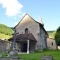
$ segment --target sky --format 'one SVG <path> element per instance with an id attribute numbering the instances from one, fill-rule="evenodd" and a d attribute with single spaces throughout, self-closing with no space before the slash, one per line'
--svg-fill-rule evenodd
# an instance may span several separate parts
<path id="1" fill-rule="evenodd" d="M 37 21 L 40 21 L 41 18 L 42 20 L 43 21 L 45 30 L 49 31 L 52 30 L 56 30 L 60 25 L 60 0 L 0 0 L 0 24 L 4 24 L 10 27 L 14 27 L 21 19 L 24 15 L 25 14 L 27 13 L 29 15 Z"/>

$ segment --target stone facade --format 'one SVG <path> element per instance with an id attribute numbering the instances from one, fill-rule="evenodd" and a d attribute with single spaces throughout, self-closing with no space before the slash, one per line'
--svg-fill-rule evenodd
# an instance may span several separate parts
<path id="1" fill-rule="evenodd" d="M 10 48 L 9 43 L 9 42 L 2 40 L 0 40 L 0 52 L 4 52 L 8 49 Z"/>
<path id="2" fill-rule="evenodd" d="M 47 38 L 47 45 L 48 49 L 52 49 L 56 50 L 57 48 L 57 46 L 55 40 L 52 38 Z"/>
<path id="3" fill-rule="evenodd" d="M 32 46 L 32 48 L 31 48 L 32 50 L 41 50 L 47 48 L 47 39 L 46 39 L 48 35 L 46 31 L 44 28 L 44 26 L 42 24 L 34 20 L 32 17 L 30 17 L 27 13 L 25 16 L 22 18 L 22 20 L 15 26 L 16 33 L 19 33 L 19 34 L 25 34 L 25 29 L 27 28 L 28 29 L 28 33 L 32 33 L 36 40 L 37 41 L 35 44 L 33 41 L 31 44 L 28 45 Z M 15 47 L 21 50 L 20 46 L 21 47 L 21 43 L 16 43 L 17 46 Z M 34 46 L 36 47 L 34 48 Z M 20 45 L 18 46 L 18 45 Z M 19 48 L 18 47 L 19 47 Z"/>
<path id="4" fill-rule="evenodd" d="M 33 52 L 35 50 L 42 50 L 47 48 L 50 49 L 56 49 L 56 43 L 54 39 L 48 38 L 47 39 L 48 35 L 45 29 L 44 30 L 44 25 L 43 24 L 36 21 L 30 16 L 27 14 L 21 19 L 21 21 L 13 28 L 17 31 L 15 32 L 20 34 L 16 34 L 15 39 L 16 37 L 15 46 L 15 47 L 19 52 L 28 52 L 26 53 Z M 15 37 L 13 37 L 10 42 L 0 40 L 0 49 L 1 47 L 0 52 L 1 52 L 11 49 L 13 49 L 14 47 L 14 42 L 13 38 Z M 29 36 L 28 37 L 28 35 L 29 35 Z"/>

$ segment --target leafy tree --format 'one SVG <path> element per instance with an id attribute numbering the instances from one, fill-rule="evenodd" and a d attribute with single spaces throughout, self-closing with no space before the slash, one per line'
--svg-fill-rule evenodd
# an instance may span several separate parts
<path id="1" fill-rule="evenodd" d="M 60 43 L 60 26 L 59 26 L 56 32 L 55 37 L 56 42 L 59 47 Z"/>

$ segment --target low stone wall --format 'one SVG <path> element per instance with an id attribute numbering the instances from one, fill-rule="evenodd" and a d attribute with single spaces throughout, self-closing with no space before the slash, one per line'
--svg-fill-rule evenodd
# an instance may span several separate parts
<path id="1" fill-rule="evenodd" d="M 13 58 L 0 58 L 0 60 L 19 60 L 21 59 Z"/>
<path id="2" fill-rule="evenodd" d="M 10 48 L 9 46 L 9 42 L 2 40 L 0 40 L 0 52 L 6 52 L 6 50 Z"/>
<path id="3" fill-rule="evenodd" d="M 51 56 L 43 56 L 42 55 L 41 60 L 53 60 L 53 57 Z"/>

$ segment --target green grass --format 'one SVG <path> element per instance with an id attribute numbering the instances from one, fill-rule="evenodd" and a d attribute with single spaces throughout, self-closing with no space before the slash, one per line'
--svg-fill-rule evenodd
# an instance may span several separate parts
<path id="1" fill-rule="evenodd" d="M 18 56 L 24 60 L 41 60 L 41 56 L 49 55 L 53 56 L 53 59 L 56 60 L 60 60 L 60 51 L 54 51 L 50 50 L 52 51 L 44 51 L 37 53 L 25 54 L 19 54 Z"/>

